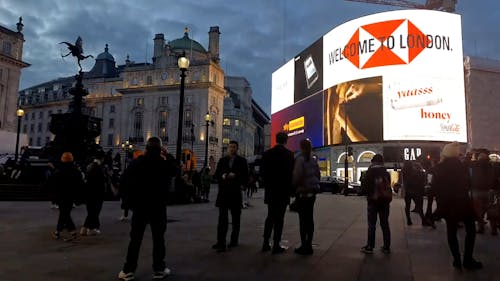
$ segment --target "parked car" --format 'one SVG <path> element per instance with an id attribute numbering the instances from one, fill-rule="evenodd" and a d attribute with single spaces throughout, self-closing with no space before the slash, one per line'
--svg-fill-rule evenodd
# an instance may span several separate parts
<path id="1" fill-rule="evenodd" d="M 321 177 L 320 180 L 320 188 L 321 192 L 330 192 L 333 194 L 339 193 L 340 190 L 342 185 L 338 178 L 336 177 L 326 176 L 328 177 Z"/>

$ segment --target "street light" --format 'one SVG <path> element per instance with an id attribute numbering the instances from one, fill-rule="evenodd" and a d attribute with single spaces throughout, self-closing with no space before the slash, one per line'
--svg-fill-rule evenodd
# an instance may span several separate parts
<path id="1" fill-rule="evenodd" d="M 211 117 L 208 111 L 205 116 L 206 126 L 205 146 L 205 150 L 204 167 L 202 168 L 206 168 L 207 167 L 208 153 L 208 145 L 209 137 L 208 137 L 210 121 L 211 121 Z"/>
<path id="2" fill-rule="evenodd" d="M 122 142 L 121 146 L 124 151 L 125 151 L 124 164 L 124 169 L 128 168 L 127 167 L 127 162 L 129 158 L 129 150 L 130 152 L 133 148 L 133 144 L 128 140 L 124 141 L 126 142 Z"/>
<path id="3" fill-rule="evenodd" d="M 184 51 L 182 55 L 178 60 L 178 66 L 181 72 L 180 97 L 179 105 L 178 124 L 177 140 L 176 149 L 176 159 L 180 164 L 181 160 L 181 154 L 182 132 L 183 113 L 184 103 L 184 83 L 186 75 L 185 74 L 189 66 L 189 59 L 185 57 L 185 53 Z"/>
<path id="4" fill-rule="evenodd" d="M 347 116 L 347 104 L 348 100 L 347 98 L 347 94 L 346 94 L 344 102 L 344 121 L 345 127 L 344 132 L 345 148 L 344 169 L 344 195 L 348 195 L 348 159 L 349 155 L 348 150 L 348 134 L 347 129 L 348 131 L 347 125 L 348 127 Z"/>
<path id="5" fill-rule="evenodd" d="M 22 108 L 18 108 L 16 112 L 17 118 L 18 118 L 17 131 L 16 141 L 15 156 L 15 163 L 17 163 L 19 152 L 19 140 L 20 136 L 21 122 L 22 118 L 24 115 L 24 111 Z"/>

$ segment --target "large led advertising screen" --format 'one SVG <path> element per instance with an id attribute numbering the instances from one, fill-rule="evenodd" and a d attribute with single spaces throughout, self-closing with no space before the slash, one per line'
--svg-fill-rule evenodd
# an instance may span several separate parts
<path id="1" fill-rule="evenodd" d="M 298 55 L 301 60 L 299 64 L 289 62 L 273 74 L 272 104 L 281 105 L 272 109 L 272 114 L 291 106 L 299 99 L 312 94 L 307 87 L 307 77 L 313 85 L 322 78 L 322 89 L 325 93 L 323 108 L 308 108 L 312 111 L 322 111 L 325 127 L 323 131 L 324 145 L 339 144 L 347 123 L 347 136 L 353 142 L 365 142 L 391 140 L 455 141 L 466 142 L 467 138 L 461 26 L 461 17 L 456 14 L 426 10 L 401 10 L 371 15 L 350 21 L 335 28 Z M 280 75 L 288 82 L 294 79 L 294 86 L 288 86 L 286 95 L 279 91 Z M 322 64 L 317 63 L 317 55 L 308 60 L 308 54 L 322 50 Z M 307 66 L 312 66 L 308 76 Z M 318 42 L 322 42 L 322 48 L 318 47 Z M 321 75 L 316 78 L 314 72 Z M 293 71 L 294 78 L 289 77 Z M 283 74 L 287 68 L 287 76 Z"/>

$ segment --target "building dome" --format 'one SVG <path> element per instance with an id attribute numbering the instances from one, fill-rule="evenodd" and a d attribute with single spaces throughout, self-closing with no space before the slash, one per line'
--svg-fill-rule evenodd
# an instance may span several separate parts
<path id="1" fill-rule="evenodd" d="M 198 52 L 206 53 L 205 49 L 201 44 L 196 41 L 189 38 L 187 29 L 185 31 L 184 36 L 181 38 L 173 40 L 169 42 L 170 48 L 175 51 L 184 50 L 190 50 Z"/>
<path id="2" fill-rule="evenodd" d="M 92 69 L 88 73 L 85 77 L 92 78 L 98 78 L 103 77 L 105 78 L 110 77 L 114 77 L 118 76 L 118 71 L 115 65 L 115 61 L 113 56 L 108 52 L 108 44 L 106 44 L 104 52 L 98 55 L 95 63 Z"/>

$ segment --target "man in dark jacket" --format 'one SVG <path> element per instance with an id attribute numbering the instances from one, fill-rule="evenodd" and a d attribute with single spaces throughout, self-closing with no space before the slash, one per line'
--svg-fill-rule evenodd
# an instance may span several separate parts
<path id="1" fill-rule="evenodd" d="M 122 186 L 124 200 L 133 211 L 131 223 L 130 240 L 127 253 L 126 261 L 121 272 L 119 273 L 118 278 L 122 280 L 133 280 L 135 271 L 137 267 L 139 252 L 146 226 L 149 224 L 151 229 L 153 240 L 153 268 L 154 272 L 153 279 L 162 279 L 169 275 L 170 271 L 165 264 L 165 244 L 164 237 L 166 229 L 166 208 L 167 196 L 172 177 L 178 173 L 178 166 L 174 160 L 166 160 L 161 157 L 161 140 L 155 136 L 147 140 L 145 155 L 132 162 L 130 166 L 125 170 L 122 181 Z"/>
<path id="2" fill-rule="evenodd" d="M 466 167 L 459 159 L 459 144 L 455 142 L 446 145 L 441 152 L 441 162 L 435 167 L 432 186 L 436 193 L 437 205 L 437 212 L 439 216 L 445 219 L 447 228 L 447 236 L 449 248 L 454 259 L 453 266 L 461 271 L 462 267 L 473 270 L 482 268 L 482 263 L 477 261 L 473 257 L 473 252 L 475 240 L 475 215 L 470 194 L 470 178 Z M 458 223 L 463 221 L 466 233 L 465 240 L 465 249 L 462 263 L 457 236 Z"/>
<path id="3" fill-rule="evenodd" d="M 367 209 L 368 231 L 367 244 L 361 248 L 361 251 L 367 254 L 372 254 L 375 243 L 375 235 L 377 219 L 377 213 L 379 217 L 383 235 L 383 243 L 382 252 L 390 254 L 391 234 L 388 220 L 390 208 L 390 199 L 380 198 L 376 198 L 376 181 L 381 180 L 390 182 L 390 176 L 384 165 L 383 155 L 375 154 L 371 161 L 372 163 L 366 172 L 363 178 L 361 187 L 363 194 L 366 194 L 367 198 Z"/>
<path id="4" fill-rule="evenodd" d="M 261 169 L 265 190 L 264 202 L 268 207 L 268 213 L 265 222 L 264 235 L 264 240 L 262 248 L 263 252 L 271 250 L 269 241 L 274 226 L 273 246 L 272 253 L 276 254 L 284 252 L 287 248 L 280 246 L 281 237 L 284 223 L 284 217 L 287 206 L 290 202 L 290 196 L 294 195 L 294 189 L 292 185 L 292 174 L 294 166 L 294 154 L 285 147 L 288 138 L 287 134 L 283 132 L 279 132 L 276 136 L 276 140 L 277 144 L 272 148 L 263 153 Z"/>
<path id="5" fill-rule="evenodd" d="M 215 206 L 219 208 L 219 214 L 217 232 L 217 243 L 211 247 L 221 253 L 226 250 L 226 237 L 228 229 L 228 212 L 231 211 L 232 221 L 232 230 L 230 243 L 227 247 L 236 247 L 238 243 L 240 227 L 240 221 L 242 205 L 242 187 L 248 183 L 248 167 L 246 159 L 237 154 L 238 144 L 236 141 L 230 141 L 228 148 L 228 155 L 220 159 L 217 165 L 216 171 L 214 176 L 218 180 L 219 188 Z"/>

